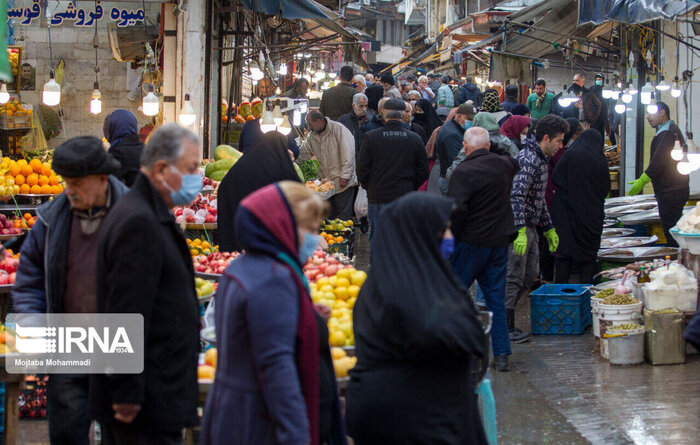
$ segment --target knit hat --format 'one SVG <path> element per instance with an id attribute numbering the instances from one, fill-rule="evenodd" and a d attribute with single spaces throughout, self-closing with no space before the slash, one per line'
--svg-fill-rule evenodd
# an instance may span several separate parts
<path id="1" fill-rule="evenodd" d="M 115 173 L 120 169 L 120 163 L 104 150 L 102 142 L 99 138 L 92 136 L 81 136 L 72 138 L 61 144 L 55 149 L 52 164 L 52 169 L 58 174 L 64 177 L 71 178 L 78 178 L 93 175 L 107 175 Z"/>

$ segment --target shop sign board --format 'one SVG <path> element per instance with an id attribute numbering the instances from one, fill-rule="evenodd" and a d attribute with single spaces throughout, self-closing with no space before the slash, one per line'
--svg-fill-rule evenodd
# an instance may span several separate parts
<path id="1" fill-rule="evenodd" d="M 58 12 L 53 11 L 52 15 L 45 20 L 52 26 L 59 26 L 72 22 L 75 27 L 92 27 L 99 21 L 106 17 L 113 21 L 117 22 L 118 27 L 132 26 L 145 19 L 145 13 L 144 9 L 139 9 L 131 10 L 127 8 L 122 8 L 112 7 L 108 12 L 103 8 L 101 2 L 97 1 L 94 5 L 94 9 L 88 9 L 76 8 L 76 2 L 72 1 L 67 3 L 66 10 Z M 37 19 L 42 17 L 44 9 L 41 0 L 33 0 L 31 6 L 24 8 L 21 7 L 8 9 L 7 15 L 9 20 L 14 19 L 16 23 L 26 26 L 30 25 Z"/>

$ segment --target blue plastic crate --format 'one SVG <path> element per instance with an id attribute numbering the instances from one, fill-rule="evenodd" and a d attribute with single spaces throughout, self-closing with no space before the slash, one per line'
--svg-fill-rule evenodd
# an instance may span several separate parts
<path id="1" fill-rule="evenodd" d="M 631 236 L 643 236 L 641 237 L 649 236 L 649 232 L 648 227 L 649 226 L 642 224 L 638 225 L 626 225 L 623 227 L 633 229 L 635 230 L 635 233 Z"/>
<path id="2" fill-rule="evenodd" d="M 548 284 L 542 286 L 530 294 L 531 302 L 531 333 L 538 335 L 578 335 L 583 333 L 588 326 L 592 325 L 592 320 L 589 285 Z"/>

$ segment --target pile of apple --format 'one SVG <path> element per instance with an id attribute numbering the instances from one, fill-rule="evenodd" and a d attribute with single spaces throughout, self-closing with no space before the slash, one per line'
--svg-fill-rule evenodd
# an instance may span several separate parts
<path id="1" fill-rule="evenodd" d="M 16 255 L 13 254 L 12 250 L 6 249 L 4 258 L 0 262 L 0 285 L 6 285 L 15 283 L 17 269 L 19 261 L 18 254 Z"/>
<path id="2" fill-rule="evenodd" d="M 319 279 L 335 275 L 338 270 L 343 268 L 350 267 L 349 263 L 352 262 L 346 256 L 341 253 L 336 253 L 330 254 L 322 250 L 316 250 L 304 266 L 304 274 L 310 282 L 314 282 Z"/>
<path id="3" fill-rule="evenodd" d="M 223 274 L 224 270 L 228 267 L 229 263 L 242 255 L 238 252 L 223 252 L 217 251 L 206 256 L 204 255 L 200 255 L 193 257 L 193 263 L 195 272 L 211 274 Z"/>
<path id="4" fill-rule="evenodd" d="M 219 182 L 213 180 L 205 176 L 203 176 L 203 186 L 202 190 L 215 190 L 218 186 Z"/>
<path id="5" fill-rule="evenodd" d="M 14 221 L 3 214 L 0 214 L 0 227 L 2 227 L 0 230 L 0 234 L 5 235 L 18 235 L 22 233 L 21 227 L 15 225 Z"/>
<path id="6" fill-rule="evenodd" d="M 193 203 L 188 206 L 179 206 L 174 209 L 174 214 L 176 218 L 176 222 L 179 224 L 185 223 L 190 224 L 216 223 L 217 215 L 217 199 L 212 197 L 206 196 L 199 194 Z"/>

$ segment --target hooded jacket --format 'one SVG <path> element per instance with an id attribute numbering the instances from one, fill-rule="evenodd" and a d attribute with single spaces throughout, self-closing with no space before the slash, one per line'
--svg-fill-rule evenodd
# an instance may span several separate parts
<path id="1" fill-rule="evenodd" d="M 481 106 L 481 92 L 479 88 L 475 84 L 470 82 L 460 87 L 459 103 L 460 105 L 470 100 L 472 101 L 475 107 Z"/>
<path id="2" fill-rule="evenodd" d="M 322 178 L 331 180 L 335 185 L 336 194 L 342 193 L 349 187 L 357 185 L 357 180 L 355 172 L 355 142 L 352 134 L 343 124 L 333 121 L 326 117 L 326 129 L 320 133 L 311 132 L 300 148 L 300 154 L 296 161 L 298 164 L 315 156 L 319 163 L 319 172 Z M 350 180 L 345 188 L 340 187 L 339 182 L 340 178 Z"/>

